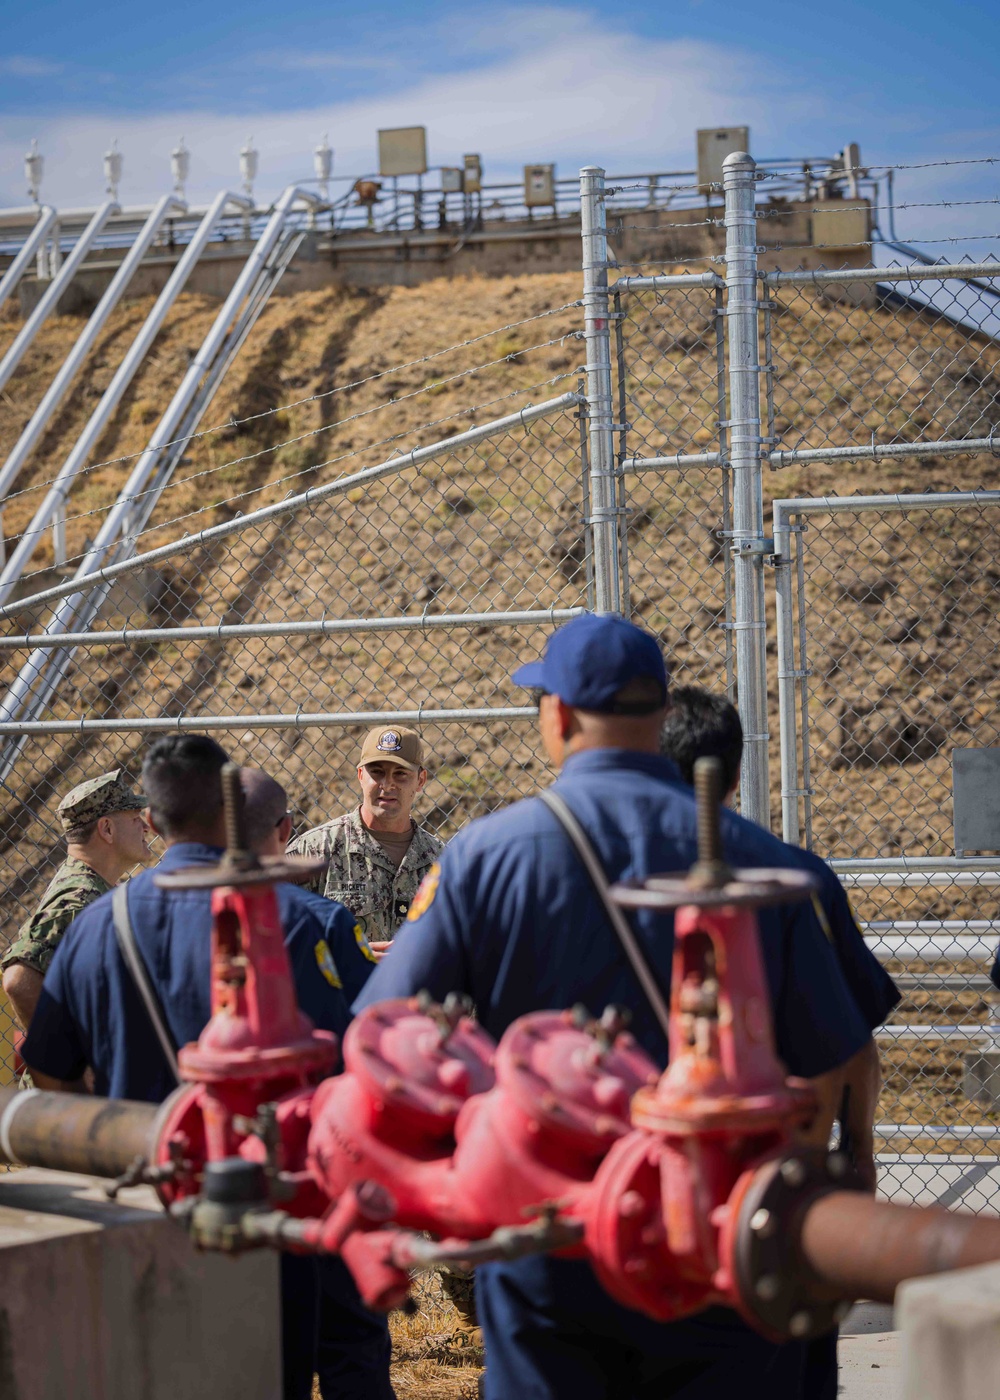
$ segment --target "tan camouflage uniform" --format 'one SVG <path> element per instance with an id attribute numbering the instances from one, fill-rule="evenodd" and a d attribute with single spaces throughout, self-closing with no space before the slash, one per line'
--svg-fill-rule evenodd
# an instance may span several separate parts
<path id="1" fill-rule="evenodd" d="M 415 824 L 412 842 L 397 870 L 382 846 L 363 824 L 359 808 L 301 834 L 288 845 L 288 853 L 298 856 L 320 856 L 328 862 L 326 870 L 310 880 L 306 887 L 321 895 L 344 904 L 356 917 L 368 941 L 389 941 L 404 920 L 421 881 L 440 853 L 443 843 Z"/>
<path id="2" fill-rule="evenodd" d="M 24 923 L 0 962 L 0 973 L 15 964 L 23 964 L 44 976 L 60 941 L 73 919 L 87 906 L 112 887 L 86 863 L 74 858 L 67 858 L 57 870 L 47 888 L 37 909 Z"/>

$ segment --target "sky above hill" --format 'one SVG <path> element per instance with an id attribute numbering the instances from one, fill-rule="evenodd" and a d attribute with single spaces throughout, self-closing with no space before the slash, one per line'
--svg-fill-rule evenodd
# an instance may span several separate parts
<path id="1" fill-rule="evenodd" d="M 116 0 L 94 7 L 56 0 L 5 6 L 3 52 L 0 56 L 0 204 L 24 204 L 23 153 L 33 137 L 46 158 L 44 196 L 61 205 L 93 204 L 102 193 L 101 156 L 115 137 L 125 155 L 122 202 L 143 202 L 169 188 L 169 153 L 182 133 L 193 157 L 188 195 L 196 200 L 238 180 L 238 150 L 249 134 L 260 153 L 259 193 L 268 198 L 292 179 L 312 176 L 312 148 L 328 132 L 340 173 L 374 170 L 378 127 L 424 124 L 432 164 L 459 164 L 465 151 L 481 152 L 487 180 L 516 176 L 525 161 L 555 161 L 562 176 L 596 162 L 618 172 L 692 167 L 696 126 L 748 123 L 757 157 L 829 155 L 855 139 L 867 164 L 1000 156 L 999 63 L 994 6 L 955 0 L 943 9 L 924 0 L 816 5 L 770 0 L 766 7 L 726 0 L 628 0 L 612 5 L 496 3 L 457 4 L 392 0 L 371 7 L 334 0 L 219 0 L 143 6 Z M 994 199 L 1000 194 L 1000 165 L 971 165 L 902 172 L 897 191 L 906 201 Z M 912 240 L 966 234 L 984 252 L 984 237 L 1000 230 L 996 203 L 905 211 L 898 231 Z"/>

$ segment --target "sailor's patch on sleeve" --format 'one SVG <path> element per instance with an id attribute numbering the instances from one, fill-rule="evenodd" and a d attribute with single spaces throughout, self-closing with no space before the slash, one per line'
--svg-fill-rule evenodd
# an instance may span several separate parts
<path id="1" fill-rule="evenodd" d="M 353 930 L 355 939 L 364 957 L 369 961 L 373 963 L 377 962 L 376 956 L 371 948 L 364 929 L 360 922 L 355 922 Z"/>
<path id="2" fill-rule="evenodd" d="M 406 921 L 413 922 L 419 919 L 431 906 L 437 893 L 440 877 L 440 864 L 436 861 L 427 872 L 418 888 L 410 905 Z"/>
<path id="3" fill-rule="evenodd" d="M 331 986 L 341 990 L 343 985 L 330 949 L 325 940 L 320 940 L 315 946 L 315 953 L 317 964 L 322 974 Z"/>

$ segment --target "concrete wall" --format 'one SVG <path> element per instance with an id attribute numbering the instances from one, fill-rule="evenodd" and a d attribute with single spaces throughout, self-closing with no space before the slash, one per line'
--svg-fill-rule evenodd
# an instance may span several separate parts
<path id="1" fill-rule="evenodd" d="M 413 286 L 440 277 L 525 275 L 578 270 L 581 262 L 580 219 L 574 218 L 495 221 L 465 236 L 458 228 L 381 233 L 359 230 L 336 235 L 309 234 L 278 287 L 279 294 L 334 286 Z M 609 216 L 609 234 L 614 254 L 621 263 L 650 266 L 695 260 L 701 264 L 724 251 L 721 205 L 681 210 L 637 209 Z M 868 247 L 813 248 L 813 204 L 775 206 L 759 224 L 762 269 L 869 266 Z M 252 245 L 244 240 L 211 245 L 190 278 L 187 290 L 222 299 L 230 290 Z M 111 280 L 120 260 L 106 252 L 85 263 L 58 307 L 62 314 L 85 312 L 93 307 Z M 159 250 L 143 262 L 126 293 L 130 298 L 158 294 L 168 279 L 180 253 Z M 23 279 L 18 289 L 22 313 L 29 314 L 47 286 L 33 278 Z M 706 216 L 720 223 L 706 226 Z M 847 215 L 844 227 L 856 223 Z"/>
<path id="2" fill-rule="evenodd" d="M 263 1250 L 234 1259 L 194 1252 L 182 1230 L 166 1216 L 147 1187 L 122 1192 L 117 1203 L 107 1201 L 101 1182 L 57 1173 L 26 1169 L 0 1175 L 0 1268 L 4 1283 L 0 1304 L 0 1400 L 280 1400 L 280 1348 L 277 1256 Z"/>

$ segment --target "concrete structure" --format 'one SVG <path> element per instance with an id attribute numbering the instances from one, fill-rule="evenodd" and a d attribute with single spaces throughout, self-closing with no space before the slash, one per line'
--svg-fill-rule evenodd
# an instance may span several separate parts
<path id="1" fill-rule="evenodd" d="M 279 294 L 340 285 L 358 287 L 391 285 L 412 286 L 439 277 L 524 275 L 579 270 L 581 221 L 574 215 L 539 219 L 487 219 L 472 231 L 460 229 L 382 231 L 353 229 L 335 233 L 309 232 L 279 286 Z M 836 247 L 816 236 L 813 225 L 824 216 L 814 201 L 778 201 L 762 207 L 758 233 L 764 250 L 759 259 L 761 270 L 869 266 L 870 248 L 854 240 L 871 236 L 869 202 L 827 200 L 825 207 L 842 216 L 823 225 L 840 232 L 846 246 Z M 725 243 L 721 205 L 686 208 L 636 207 L 608 211 L 608 238 L 615 257 L 622 265 L 709 259 L 723 252 Z M 211 244 L 188 280 L 187 291 L 221 298 L 229 292 L 253 244 L 232 238 Z M 125 249 L 103 249 L 84 263 L 58 307 L 63 314 L 85 311 L 96 304 L 118 269 Z M 125 294 L 131 298 L 159 294 L 184 248 L 158 247 L 139 267 Z M 28 315 L 49 284 L 26 276 L 17 287 L 22 312 Z M 706 225 L 707 215 L 718 222 Z"/>
<path id="2" fill-rule="evenodd" d="M 277 1255 L 264 1251 L 232 1258 L 195 1252 L 182 1230 L 164 1214 L 149 1188 L 132 1188 L 110 1203 L 101 1181 L 53 1172 L 20 1169 L 0 1176 L 0 1268 L 4 1281 L 0 1320 L 0 1400 L 239 1400 L 279 1400 L 281 1391 Z"/>
<path id="3" fill-rule="evenodd" d="M 896 1293 L 896 1316 L 902 1336 L 902 1373 L 899 1400 L 986 1400 L 1000 1393 L 1000 1265 L 992 1264 L 907 1282 Z"/>

